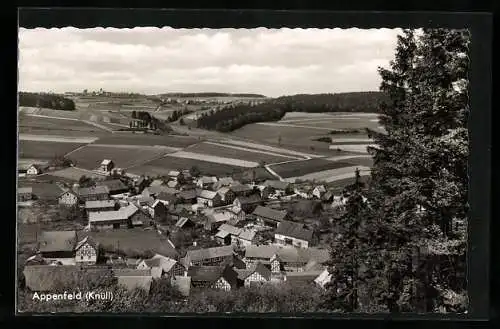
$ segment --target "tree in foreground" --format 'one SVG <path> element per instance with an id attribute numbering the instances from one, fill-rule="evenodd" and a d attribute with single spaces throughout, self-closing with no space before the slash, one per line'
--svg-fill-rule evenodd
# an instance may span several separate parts
<path id="1" fill-rule="evenodd" d="M 374 161 L 370 186 L 367 192 L 368 204 L 357 197 L 356 188 L 350 190 L 346 213 L 341 220 L 344 232 L 341 239 L 332 245 L 332 272 L 336 285 L 344 289 L 330 289 L 330 309 L 367 311 L 382 310 L 401 312 L 464 311 L 466 306 L 465 282 L 465 264 L 468 178 L 467 173 L 468 142 L 467 129 L 468 106 L 467 81 L 469 33 L 461 30 L 428 29 L 418 32 L 406 29 L 398 39 L 395 58 L 390 69 L 379 69 L 382 79 L 381 90 L 389 97 L 380 107 L 380 120 L 385 132 L 369 131 L 377 146 L 370 148 Z"/>

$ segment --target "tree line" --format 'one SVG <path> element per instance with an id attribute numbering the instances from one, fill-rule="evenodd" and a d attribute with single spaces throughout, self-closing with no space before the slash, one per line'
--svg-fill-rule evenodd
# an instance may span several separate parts
<path id="1" fill-rule="evenodd" d="M 282 106 L 276 106 L 266 102 L 265 104 L 255 105 L 242 104 L 238 105 L 233 105 L 216 111 L 212 110 L 204 112 L 201 115 L 196 121 L 197 127 L 210 130 L 216 130 L 222 132 L 229 132 L 244 126 L 244 125 L 252 123 L 268 121 L 277 121 L 283 118 L 286 113 L 286 108 Z"/>
<path id="2" fill-rule="evenodd" d="M 469 111 L 467 88 L 467 74 L 469 63 L 467 54 L 470 37 L 466 30 L 424 29 L 422 36 L 416 36 L 413 30 L 406 30 L 398 38 L 395 60 L 389 69 L 378 69 L 382 79 L 381 90 L 389 96 L 380 106 L 380 120 L 388 133 L 369 132 L 377 146 L 369 149 L 375 160 L 369 185 L 360 182 L 359 172 L 356 173 L 356 181 L 343 192 L 347 202 L 343 215 L 335 222 L 337 234 L 332 237 L 330 271 L 333 277 L 324 307 L 341 312 L 463 312 L 467 310 L 466 256 L 467 238 L 468 182 L 467 168 L 468 148 L 467 118 Z"/>
<path id="3" fill-rule="evenodd" d="M 201 92 L 199 93 L 170 93 L 162 94 L 159 96 L 166 97 L 237 97 L 258 98 L 265 98 L 266 96 L 260 94 L 244 93 L 234 93 L 236 94 L 228 93 L 206 92 Z"/>
<path id="4" fill-rule="evenodd" d="M 288 112 L 366 112 L 375 113 L 379 111 L 378 105 L 386 98 L 385 93 L 381 92 L 352 92 L 354 93 L 298 95 L 285 96 L 274 99 L 261 104 L 251 105 L 232 105 L 217 111 L 211 111 L 203 112 L 197 122 L 197 126 L 201 128 L 223 132 L 229 132 L 251 123 L 273 121 L 278 121 Z"/>
<path id="5" fill-rule="evenodd" d="M 19 106 L 34 107 L 48 108 L 56 110 L 71 111 L 75 111 L 75 104 L 73 100 L 64 97 L 59 95 L 47 94 L 20 92 L 19 95 Z"/>
<path id="6" fill-rule="evenodd" d="M 301 94 L 279 97 L 271 101 L 272 103 L 279 104 L 287 104 L 290 111 L 305 112 L 358 112 L 375 113 L 379 112 L 379 106 L 382 101 L 386 99 L 385 92 L 375 91 L 369 92 L 354 92 L 323 94 Z"/>
<path id="7" fill-rule="evenodd" d="M 133 110 L 131 115 L 132 119 L 136 119 L 136 121 L 132 121 L 128 124 L 130 128 L 139 128 L 146 129 L 159 130 L 165 132 L 171 131 L 171 128 L 167 124 L 168 120 L 166 122 L 159 119 L 155 117 L 146 111 L 137 111 Z"/>

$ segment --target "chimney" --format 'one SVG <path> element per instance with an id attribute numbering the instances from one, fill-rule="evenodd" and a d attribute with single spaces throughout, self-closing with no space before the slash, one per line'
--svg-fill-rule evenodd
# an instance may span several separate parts
<path id="1" fill-rule="evenodd" d="M 193 241 L 193 246 L 197 246 L 197 242 L 195 241 Z"/>

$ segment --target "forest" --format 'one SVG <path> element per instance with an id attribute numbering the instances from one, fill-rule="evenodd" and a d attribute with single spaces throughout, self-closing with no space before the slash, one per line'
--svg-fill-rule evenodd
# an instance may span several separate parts
<path id="1" fill-rule="evenodd" d="M 206 112 L 198 119 L 197 123 L 198 127 L 211 130 L 216 130 L 222 132 L 229 132 L 248 124 L 259 122 L 278 121 L 288 112 L 358 112 L 377 113 L 379 110 L 379 104 L 386 98 L 384 93 L 380 92 L 354 92 L 352 93 L 326 94 L 309 94 L 285 96 L 270 100 L 262 104 L 252 105 L 233 105 L 218 111 L 212 111 Z"/>
<path id="2" fill-rule="evenodd" d="M 207 112 L 203 112 L 201 116 L 196 120 L 197 127 L 210 130 L 216 130 L 222 132 L 229 132 L 252 123 L 270 121 L 279 121 L 286 113 L 286 106 L 282 106 L 276 107 L 274 104 L 266 103 L 265 104 L 255 105 L 240 104 L 227 107 L 217 111 L 212 110 Z"/>
<path id="3" fill-rule="evenodd" d="M 19 106 L 48 108 L 56 110 L 71 111 L 75 111 L 75 104 L 73 100 L 58 95 L 48 94 L 33 93 L 23 92 L 19 92 Z"/>
<path id="4" fill-rule="evenodd" d="M 287 104 L 290 111 L 297 112 L 358 112 L 375 113 L 379 112 L 379 104 L 388 97 L 382 92 L 373 91 L 369 92 L 352 92 L 344 93 L 322 94 L 300 94 L 280 97 L 271 101 L 271 103 L 278 104 Z"/>

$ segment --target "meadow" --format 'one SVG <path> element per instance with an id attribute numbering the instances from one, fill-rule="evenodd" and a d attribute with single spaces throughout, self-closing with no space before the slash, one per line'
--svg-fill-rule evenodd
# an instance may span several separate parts
<path id="1" fill-rule="evenodd" d="M 203 142 L 189 147 L 189 152 L 198 153 L 201 155 L 207 155 L 239 159 L 241 160 L 257 162 L 274 163 L 298 159 L 298 157 L 290 156 L 286 156 L 262 150 L 254 150 L 232 145 L 209 142 Z"/>
<path id="2" fill-rule="evenodd" d="M 121 145 L 147 145 L 151 146 L 154 145 L 158 145 L 179 148 L 183 148 L 194 144 L 199 142 L 198 138 L 187 136 L 161 135 L 154 135 L 139 133 L 115 133 L 115 134 L 102 137 L 97 140 L 94 144 Z"/>
<path id="3" fill-rule="evenodd" d="M 56 156 L 62 156 L 73 150 L 85 144 L 81 143 L 55 142 L 48 141 L 19 140 L 19 158 L 40 159 L 44 159 L 48 160 L 52 159 Z"/>
<path id="4" fill-rule="evenodd" d="M 315 159 L 305 160 L 286 163 L 275 165 L 271 165 L 270 168 L 283 178 L 297 177 L 302 176 L 309 174 L 318 172 L 346 167 L 350 167 L 352 165 L 348 163 L 340 161 L 331 161 L 324 159 L 319 158 Z"/>
<path id="5" fill-rule="evenodd" d="M 114 162 L 116 167 L 125 169 L 129 167 L 136 166 L 173 151 L 165 147 L 143 146 L 128 146 L 106 145 L 90 144 L 69 154 L 68 158 L 73 161 L 74 165 L 83 169 L 92 170 L 96 169 L 104 159 L 110 159 Z"/>
<path id="6" fill-rule="evenodd" d="M 126 171 L 134 174 L 141 175 L 143 174 L 153 176 L 160 176 L 167 175 L 169 171 L 174 170 L 190 169 L 191 167 L 196 166 L 202 175 L 212 175 L 223 176 L 232 175 L 233 173 L 240 172 L 246 168 L 224 164 L 217 164 L 197 159 L 191 159 L 175 157 L 162 157 L 164 158 L 157 159 L 135 167 L 130 168 Z"/>

